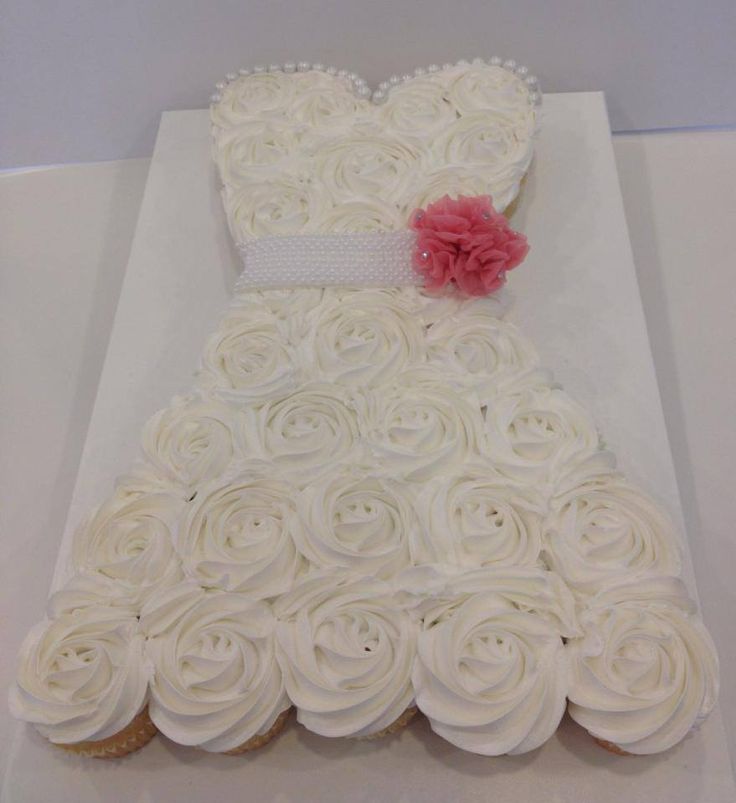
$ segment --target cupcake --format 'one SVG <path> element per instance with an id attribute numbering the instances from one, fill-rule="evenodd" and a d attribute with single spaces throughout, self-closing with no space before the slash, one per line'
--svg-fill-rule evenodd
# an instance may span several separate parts
<path id="1" fill-rule="evenodd" d="M 411 683 L 411 670 L 415 655 L 415 625 L 387 583 L 341 570 L 317 572 L 278 600 L 274 607 L 277 617 L 277 656 L 283 672 L 288 695 L 297 708 L 297 720 L 312 732 L 329 737 L 375 738 L 397 732 L 407 725 L 416 712 Z"/>
<path id="2" fill-rule="evenodd" d="M 99 758 L 121 757 L 144 746 L 156 732 L 147 710 L 147 695 L 150 667 L 144 655 L 144 640 L 136 617 L 126 611 L 106 606 L 90 606 L 40 623 L 29 632 L 20 650 L 17 679 L 9 694 L 10 709 L 15 717 L 33 723 L 42 735 L 58 746 L 80 755 Z"/>
<path id="3" fill-rule="evenodd" d="M 619 755 L 644 755 L 662 752 L 677 744 L 699 726 L 714 706 L 718 691 L 718 660 L 712 640 L 702 623 L 693 614 L 695 605 L 689 600 L 683 582 L 677 578 L 649 576 L 612 585 L 599 592 L 582 612 L 580 619 L 584 634 L 566 644 L 571 670 L 568 710 L 572 719 L 585 728 L 601 747 Z"/>
<path id="4" fill-rule="evenodd" d="M 151 718 L 162 733 L 179 744 L 195 746 L 207 751 L 236 755 L 264 746 L 284 729 L 290 709 L 281 672 L 275 658 L 274 639 L 275 620 L 269 606 L 264 602 L 253 600 L 240 593 L 203 589 L 192 581 L 185 581 L 151 599 L 141 613 L 141 627 L 148 637 L 146 652 L 153 666 L 150 709 Z"/>
<path id="5" fill-rule="evenodd" d="M 433 606 L 428 599 L 423 607 L 423 626 L 418 638 L 418 651 L 413 676 L 417 704 L 436 733 L 461 749 L 485 756 L 526 753 L 539 747 L 554 734 L 564 713 L 568 686 L 567 658 L 563 638 L 577 631 L 571 595 L 552 573 L 523 568 L 506 570 L 479 570 L 449 580 L 444 591 L 437 593 Z"/>

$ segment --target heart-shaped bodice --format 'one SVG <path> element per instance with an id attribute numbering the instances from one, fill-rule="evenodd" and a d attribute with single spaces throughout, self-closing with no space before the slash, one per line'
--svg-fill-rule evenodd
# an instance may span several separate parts
<path id="1" fill-rule="evenodd" d="M 475 61 L 426 70 L 384 84 L 370 99 L 370 90 L 358 77 L 299 64 L 241 74 L 218 86 L 211 111 L 215 158 L 223 186 L 223 198 L 232 234 L 239 244 L 260 236 L 329 232 L 392 231 L 406 227 L 411 211 L 443 196 L 490 194 L 497 209 L 506 209 L 514 200 L 531 161 L 539 95 L 524 69 Z"/>

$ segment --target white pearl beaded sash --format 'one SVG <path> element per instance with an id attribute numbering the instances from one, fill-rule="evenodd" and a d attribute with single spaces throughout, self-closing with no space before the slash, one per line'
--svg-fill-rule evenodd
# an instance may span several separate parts
<path id="1" fill-rule="evenodd" d="M 312 286 L 321 287 L 331 286 L 364 287 L 391 287 L 422 284 L 422 278 L 412 269 L 412 254 L 417 236 L 411 229 L 392 232 L 329 234 L 311 234 L 288 236 L 272 236 L 255 239 L 237 246 L 244 264 L 244 269 L 236 285 L 238 290 L 269 289 Z"/>

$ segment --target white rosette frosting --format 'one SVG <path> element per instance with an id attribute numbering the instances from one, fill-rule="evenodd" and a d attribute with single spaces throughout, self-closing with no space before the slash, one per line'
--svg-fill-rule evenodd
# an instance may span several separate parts
<path id="1" fill-rule="evenodd" d="M 328 289 L 310 287 L 264 290 L 240 289 L 236 286 L 232 307 L 234 314 L 241 320 L 250 322 L 256 319 L 264 319 L 275 325 L 282 338 L 281 345 L 287 350 L 296 348 L 300 368 L 310 359 L 300 352 L 299 345 L 311 340 L 313 329 L 313 316 L 320 309 Z"/>
<path id="2" fill-rule="evenodd" d="M 213 155 L 223 181 L 227 184 L 235 185 L 253 180 L 269 171 L 266 168 L 288 159 L 298 146 L 300 141 L 299 132 L 286 122 L 275 119 L 255 119 L 251 118 L 220 134 Z"/>
<path id="3" fill-rule="evenodd" d="M 533 566 L 539 562 L 541 547 L 541 522 L 546 509 L 542 497 L 532 489 L 491 474 L 487 471 L 469 469 L 460 473 L 446 475 L 428 483 L 417 500 L 417 508 L 423 525 L 412 543 L 413 559 L 419 563 L 445 562 L 472 569 L 488 566 Z"/>
<path id="4" fill-rule="evenodd" d="M 312 169 L 317 181 L 324 187 L 333 204 L 348 203 L 360 199 L 380 198 L 390 202 L 397 201 L 406 195 L 416 179 L 424 151 L 420 143 L 402 136 L 391 135 L 379 129 L 368 129 L 344 134 L 322 144 L 314 153 Z"/>
<path id="5" fill-rule="evenodd" d="M 380 120 L 387 129 L 412 138 L 422 136 L 429 139 L 442 132 L 457 119 L 456 110 L 447 98 L 445 89 L 432 75 L 419 79 L 409 81 L 392 89 L 387 100 L 380 108 Z"/>
<path id="6" fill-rule="evenodd" d="M 702 722 L 715 705 L 719 683 L 718 657 L 710 635 L 694 613 L 694 608 L 681 581 L 675 578 L 653 577 L 646 579 L 629 580 L 605 588 L 591 600 L 580 616 L 585 635 L 569 642 L 566 647 L 572 667 L 568 710 L 572 718 L 597 738 L 610 742 L 627 752 L 635 754 L 659 753 L 675 745 Z"/>
<path id="7" fill-rule="evenodd" d="M 275 603 L 277 619 L 278 659 L 283 671 L 288 695 L 298 710 L 297 719 L 308 729 L 325 737 L 365 737 L 378 734 L 397 720 L 412 703 L 413 695 L 410 678 L 415 652 L 415 625 L 401 607 L 388 585 L 378 580 L 337 571 L 317 573 Z"/>
<path id="8" fill-rule="evenodd" d="M 472 65 L 461 70 L 457 68 L 445 75 L 446 93 L 449 100 L 463 115 L 475 112 L 501 110 L 514 117 L 518 126 L 529 126 L 530 109 L 529 104 L 528 87 L 517 75 L 499 66 Z M 530 131 L 534 124 L 532 119 Z"/>
<path id="9" fill-rule="evenodd" d="M 303 483 L 313 480 L 315 475 L 354 452 L 359 436 L 356 414 L 349 404 L 351 399 L 343 388 L 325 383 L 310 383 L 283 399 L 267 403 L 259 413 L 257 439 L 253 439 L 257 432 L 249 428 L 245 439 L 261 457 L 271 462 L 294 482 Z"/>
<path id="10" fill-rule="evenodd" d="M 299 549 L 315 565 L 326 568 L 339 566 L 362 574 L 387 578 L 410 564 L 409 546 L 417 528 L 416 518 L 408 489 L 400 483 L 388 481 L 381 477 L 374 477 L 340 467 L 319 482 L 306 487 L 299 500 L 302 526 L 296 530 Z"/>
<path id="11" fill-rule="evenodd" d="M 534 125 L 534 115 L 531 110 L 523 117 L 505 111 L 484 109 L 485 110 L 465 114 L 455 121 L 446 131 L 443 137 L 435 146 L 447 164 L 462 164 L 481 168 L 507 170 L 512 166 L 518 168 L 520 177 L 527 170 L 532 156 L 528 144 Z"/>
<path id="12" fill-rule="evenodd" d="M 324 304 L 314 325 L 313 353 L 315 375 L 326 381 L 334 381 L 341 384 L 374 387 L 387 382 L 408 366 L 423 361 L 425 349 L 423 327 L 403 302 L 401 295 L 392 295 L 379 291 L 358 291 L 343 295 L 330 304 Z"/>
<path id="13" fill-rule="evenodd" d="M 476 455 L 483 436 L 482 429 L 483 424 L 479 407 L 441 383 L 435 381 L 435 377 L 430 371 L 426 380 L 421 385 L 410 381 L 411 376 L 407 375 L 394 385 L 382 387 L 380 392 L 367 391 L 355 399 L 365 440 L 370 451 L 381 470 L 394 477 L 402 477 L 410 481 L 423 481 L 440 473 L 450 471 Z"/>
<path id="14" fill-rule="evenodd" d="M 265 476 L 262 470 L 252 468 L 224 483 L 217 482 L 202 486 L 180 523 L 175 542 L 186 575 L 205 587 L 244 592 L 254 599 L 263 599 L 277 595 L 291 588 L 294 580 L 304 567 L 294 542 L 294 531 L 300 527 L 295 501 L 296 492 L 290 485 L 269 475 Z"/>
<path id="15" fill-rule="evenodd" d="M 291 172 L 275 169 L 266 176 L 260 174 L 247 181 L 232 185 L 225 185 L 223 199 L 233 237 L 238 242 L 244 242 L 254 237 L 288 235 L 298 231 L 310 232 L 315 230 L 315 223 L 325 204 L 324 191 L 303 181 Z"/>
<path id="16" fill-rule="evenodd" d="M 607 478 L 599 475 L 555 497 L 544 525 L 545 559 L 550 568 L 558 572 L 572 588 L 583 594 L 595 594 L 603 584 L 649 572 L 671 575 L 679 574 L 681 566 L 679 547 L 673 524 L 654 501 L 612 473 Z"/>
<path id="17" fill-rule="evenodd" d="M 241 594 L 202 590 L 193 582 L 184 582 L 149 601 L 141 615 L 141 628 L 147 634 L 146 653 L 154 667 L 149 712 L 154 723 L 167 736 L 179 744 L 196 745 L 207 751 L 226 752 L 239 747 L 253 737 L 267 733 L 281 713 L 289 707 L 281 672 L 275 658 L 274 617 L 268 605 Z"/>
<path id="18" fill-rule="evenodd" d="M 128 500 L 116 493 L 110 500 L 100 506 L 76 531 L 72 547 L 71 561 L 77 572 L 106 579 L 113 582 L 116 592 L 106 591 L 120 603 L 127 599 L 132 606 L 139 606 L 154 592 L 179 581 L 183 574 L 172 541 L 172 533 L 185 503 L 172 495 L 152 493 Z M 76 580 L 76 589 L 81 592 L 85 587 L 84 581 Z M 101 594 L 105 591 L 103 579 L 97 585 Z M 86 583 L 87 592 L 92 592 L 91 580 Z"/>
<path id="19" fill-rule="evenodd" d="M 195 396 L 174 398 L 171 405 L 155 414 L 145 425 L 142 440 L 142 450 L 152 466 L 160 475 L 181 488 L 187 499 L 199 483 L 215 479 L 223 474 L 240 455 L 235 440 L 235 434 L 239 427 L 239 417 L 234 407 L 212 400 L 201 399 Z"/>
<path id="20" fill-rule="evenodd" d="M 135 616 L 112 607 L 92 606 L 37 625 L 29 632 L 20 649 L 16 684 L 10 689 L 9 700 L 11 712 L 15 717 L 33 723 L 44 736 L 54 743 L 63 744 L 102 740 L 121 732 L 145 707 L 151 667 L 144 657 L 144 639 Z"/>
<path id="21" fill-rule="evenodd" d="M 512 572 L 503 573 L 491 570 L 459 577 L 447 585 L 449 600 L 426 612 L 423 627 L 419 635 L 413 681 L 418 708 L 427 716 L 433 731 L 462 749 L 484 755 L 519 754 L 538 748 L 555 732 L 565 710 L 568 681 L 568 667 L 562 636 L 572 631 L 569 614 L 571 599 L 562 592 L 563 587 L 541 572 L 534 578 L 533 570 L 519 573 L 517 593 Z M 545 593 L 538 597 L 539 584 L 546 584 Z M 535 585 L 529 609 L 524 604 Z"/>
<path id="22" fill-rule="evenodd" d="M 442 371 L 449 372 L 463 384 L 496 383 L 506 378 L 522 374 L 539 366 L 539 357 L 533 345 L 519 331 L 516 327 L 493 316 L 496 311 L 491 305 L 482 302 L 464 305 L 459 314 L 447 316 L 433 325 L 427 333 L 428 362 Z"/>
<path id="23" fill-rule="evenodd" d="M 479 391 L 480 398 L 484 407 L 485 431 L 487 439 L 487 452 L 496 468 L 509 476 L 528 482 L 534 481 L 544 485 L 550 493 L 555 480 L 576 461 L 588 458 L 599 449 L 599 438 L 594 423 L 586 411 L 559 388 L 552 386 L 548 375 L 541 371 L 525 375 L 507 384 L 502 383 L 498 391 L 489 393 L 485 396 Z"/>
<path id="24" fill-rule="evenodd" d="M 361 102 L 347 85 L 336 85 L 329 79 L 304 89 L 300 89 L 289 110 L 291 119 L 302 122 L 309 132 L 324 136 L 344 131 L 361 111 Z"/>
<path id="25" fill-rule="evenodd" d="M 282 115 L 293 99 L 299 87 L 294 76 L 281 72 L 266 72 L 247 76 L 247 80 L 238 80 L 230 82 L 224 87 L 220 101 L 212 109 L 211 114 L 214 125 L 219 128 L 227 129 L 251 120 L 259 114 L 267 113 L 275 116 Z"/>
<path id="26" fill-rule="evenodd" d="M 275 316 L 264 314 L 255 317 L 250 310 L 236 310 L 222 321 L 216 333 L 210 337 L 204 351 L 199 379 L 200 384 L 218 397 L 238 403 L 258 403 L 287 394 L 296 387 L 300 378 L 299 361 L 295 348 L 288 342 L 288 324 L 281 325 Z"/>

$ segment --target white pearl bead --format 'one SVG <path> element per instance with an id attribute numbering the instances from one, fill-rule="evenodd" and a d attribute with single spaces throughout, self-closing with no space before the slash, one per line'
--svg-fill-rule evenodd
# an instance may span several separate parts
<path id="1" fill-rule="evenodd" d="M 359 78 L 358 74 L 354 72 L 350 72 L 348 75 L 351 81 L 355 82 L 359 80 Z"/>
<path id="2" fill-rule="evenodd" d="M 497 56 L 494 56 L 490 58 L 489 63 L 492 66 L 499 66 L 503 63 L 501 58 Z"/>
<path id="3" fill-rule="evenodd" d="M 337 74 L 339 77 L 343 77 L 343 78 L 348 76 L 348 71 L 344 69 L 340 69 Z"/>
<path id="4" fill-rule="evenodd" d="M 447 70 L 451 69 L 454 65 L 451 63 L 445 63 L 441 66 L 443 70 Z"/>
<path id="5" fill-rule="evenodd" d="M 525 83 L 530 87 L 535 87 L 538 83 L 538 79 L 535 75 L 530 75 L 525 79 Z"/>
<path id="6" fill-rule="evenodd" d="M 257 65 L 253 67 L 253 72 L 258 74 L 266 72 L 265 71 L 265 67 L 262 65 Z"/>
<path id="7" fill-rule="evenodd" d="M 366 98 L 371 96 L 371 89 L 367 86 L 361 86 L 356 90 L 356 94 L 361 97 Z"/>
<path id="8" fill-rule="evenodd" d="M 456 62 L 457 66 L 468 66 L 469 64 L 469 62 L 465 59 L 461 59 Z"/>
<path id="9" fill-rule="evenodd" d="M 284 64 L 284 71 L 288 73 L 293 73 L 296 69 L 296 64 L 293 62 L 288 62 Z"/>
<path id="10" fill-rule="evenodd" d="M 527 75 L 529 71 L 527 67 L 522 65 L 521 65 L 517 67 L 515 71 L 516 75 L 522 78 L 526 76 Z"/>
<path id="11" fill-rule="evenodd" d="M 513 71 L 517 65 L 516 61 L 512 59 L 510 59 L 503 62 L 503 67 L 509 71 Z"/>
<path id="12" fill-rule="evenodd" d="M 414 75 L 418 77 L 426 74 L 426 70 L 424 68 L 418 67 L 414 70 Z"/>
<path id="13" fill-rule="evenodd" d="M 329 74 L 333 76 L 337 74 L 337 68 L 333 66 L 328 66 L 325 71 Z"/>
<path id="14" fill-rule="evenodd" d="M 221 81 L 215 84 L 215 88 L 218 90 L 222 90 L 226 87 L 226 83 Z"/>
<path id="15" fill-rule="evenodd" d="M 221 95 L 217 93 L 210 95 L 210 100 L 212 103 L 216 103 L 220 101 L 221 99 Z"/>
<path id="16" fill-rule="evenodd" d="M 412 76 L 409 74 L 404 74 L 401 78 L 402 82 L 406 82 L 410 80 L 411 80 Z"/>
<path id="17" fill-rule="evenodd" d="M 278 72 L 282 71 L 282 66 L 278 64 L 270 64 L 268 68 L 269 73 L 270 72 Z"/>
<path id="18" fill-rule="evenodd" d="M 297 66 L 298 71 L 303 72 L 309 71 L 310 67 L 310 63 L 305 61 L 300 61 Z"/>
<path id="19" fill-rule="evenodd" d="M 432 64 L 427 68 L 429 73 L 433 73 L 438 72 L 440 68 L 438 64 Z"/>
<path id="20" fill-rule="evenodd" d="M 250 74 L 250 70 L 245 68 L 240 68 L 238 71 L 239 75 L 244 76 L 246 76 Z"/>
<path id="21" fill-rule="evenodd" d="M 541 105 L 542 101 L 542 95 L 537 92 L 532 92 L 529 97 L 531 102 L 535 105 Z"/>
<path id="22" fill-rule="evenodd" d="M 377 90 L 373 93 L 372 98 L 372 100 L 377 103 L 382 101 L 385 97 L 385 93 L 383 91 Z"/>
<path id="23" fill-rule="evenodd" d="M 324 71 L 324 65 L 320 63 L 315 63 L 312 65 L 312 69 L 318 71 Z"/>
<path id="24" fill-rule="evenodd" d="M 397 85 L 402 82 L 400 77 L 396 75 L 392 75 L 389 79 L 389 84 L 393 86 Z"/>
<path id="25" fill-rule="evenodd" d="M 236 74 L 231 72 L 226 75 L 227 80 L 230 81 L 234 81 L 237 77 L 237 75 Z"/>
<path id="26" fill-rule="evenodd" d="M 389 87 L 390 85 L 391 84 L 387 81 L 383 81 L 378 85 L 378 89 L 385 92 Z"/>

